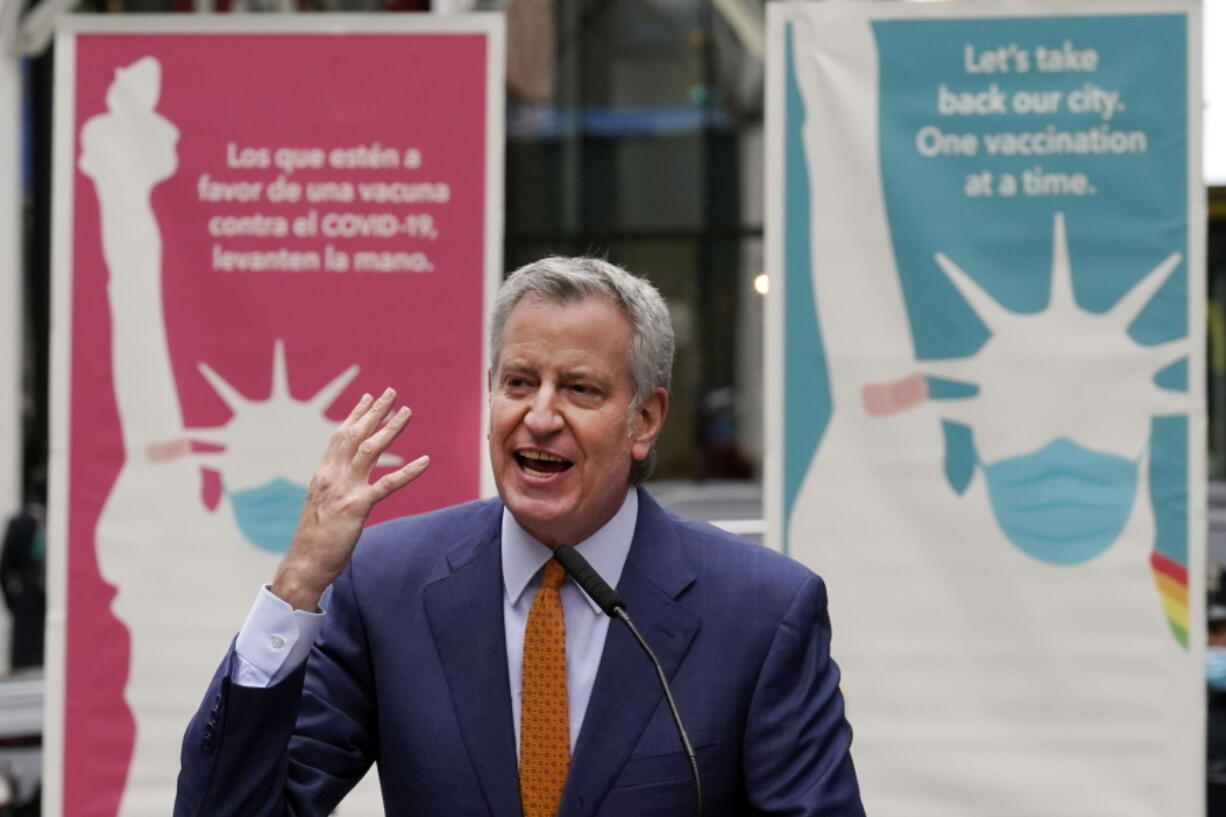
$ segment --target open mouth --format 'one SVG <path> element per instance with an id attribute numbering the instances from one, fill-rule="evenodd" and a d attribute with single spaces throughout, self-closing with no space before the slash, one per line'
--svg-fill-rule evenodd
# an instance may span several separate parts
<path id="1" fill-rule="evenodd" d="M 523 450 L 514 453 L 514 457 L 519 466 L 527 475 L 535 477 L 546 477 L 561 473 L 569 469 L 573 465 L 572 461 L 544 452 L 538 451 Z"/>

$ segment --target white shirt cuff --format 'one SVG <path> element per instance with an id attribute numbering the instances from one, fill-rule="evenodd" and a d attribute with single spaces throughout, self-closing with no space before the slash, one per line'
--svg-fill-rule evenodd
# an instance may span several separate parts
<path id="1" fill-rule="evenodd" d="M 266 584 L 261 590 L 236 640 L 235 651 L 238 660 L 232 670 L 231 680 L 241 686 L 262 688 L 272 686 L 294 671 L 304 663 L 324 621 L 324 613 L 296 610 L 289 604 L 272 593 Z"/>

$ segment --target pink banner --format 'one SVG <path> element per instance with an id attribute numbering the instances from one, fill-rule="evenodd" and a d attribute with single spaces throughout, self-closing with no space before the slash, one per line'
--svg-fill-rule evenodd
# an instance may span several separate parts
<path id="1" fill-rule="evenodd" d="M 403 460 L 430 453 L 433 465 L 417 483 L 377 507 L 372 522 L 475 498 L 479 491 L 483 393 L 483 309 L 491 252 L 490 161 L 491 111 L 501 118 L 501 98 L 491 100 L 489 31 L 373 33 L 76 33 L 73 115 L 73 155 L 57 169 L 71 175 L 71 270 L 59 282 L 71 288 L 71 344 L 59 374 L 68 378 L 67 520 L 66 603 L 62 782 L 62 814 L 86 817 L 169 815 L 182 730 L 260 583 L 268 580 L 293 531 L 311 474 L 333 427 L 364 392 L 393 386 L 414 412 L 413 422 L 391 452 Z"/>

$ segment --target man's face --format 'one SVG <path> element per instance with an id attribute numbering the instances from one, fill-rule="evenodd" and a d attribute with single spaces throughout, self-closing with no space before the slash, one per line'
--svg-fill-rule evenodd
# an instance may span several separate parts
<path id="1" fill-rule="evenodd" d="M 667 392 L 659 388 L 636 408 L 628 355 L 633 329 L 619 306 L 600 296 L 563 304 L 528 295 L 513 307 L 504 327 L 501 349 L 490 376 L 490 453 L 495 481 L 502 499 L 521 526 L 546 545 L 573 544 L 585 539 L 606 523 L 619 508 L 627 490 L 631 461 L 647 458 L 667 411 Z"/>

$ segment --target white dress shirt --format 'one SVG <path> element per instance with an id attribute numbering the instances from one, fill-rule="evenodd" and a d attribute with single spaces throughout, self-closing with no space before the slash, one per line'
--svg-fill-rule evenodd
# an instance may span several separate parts
<path id="1" fill-rule="evenodd" d="M 231 679 L 240 686 L 265 687 L 276 684 L 303 664 L 323 623 L 325 613 L 295 610 L 263 586 L 237 639 L 235 647 L 237 659 Z M 528 614 L 540 583 L 540 571 L 553 552 L 526 532 L 504 507 L 501 526 L 501 555 L 504 586 L 503 608 L 509 682 L 517 750 L 519 746 L 523 640 Z M 560 589 L 565 619 L 570 741 L 573 752 L 589 702 L 611 619 L 569 578 Z M 617 587 L 634 535 L 638 506 L 637 490 L 630 488 L 620 509 L 601 529 L 575 546 L 610 586 Z"/>
<path id="2" fill-rule="evenodd" d="M 552 550 L 541 544 L 519 526 L 510 513 L 503 509 L 501 542 L 504 589 L 504 624 L 513 719 L 518 752 L 520 731 L 523 645 L 528 614 L 540 583 L 541 570 L 552 555 Z M 573 752 L 591 694 L 611 619 L 569 577 L 560 588 L 565 624 L 570 746 Z M 637 518 L 637 491 L 630 489 L 619 511 L 599 530 L 575 547 L 612 587 L 617 587 L 629 550 Z"/>

